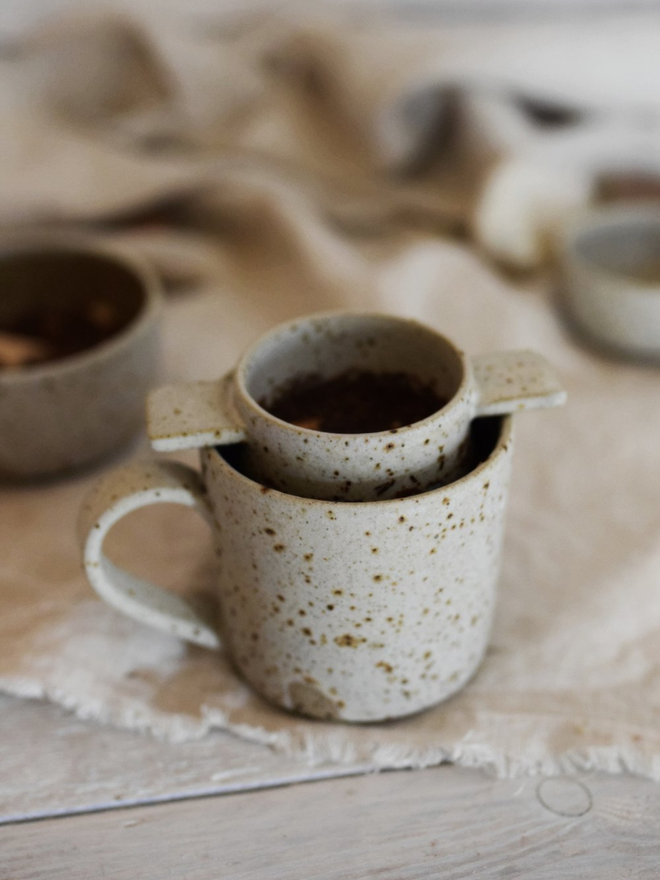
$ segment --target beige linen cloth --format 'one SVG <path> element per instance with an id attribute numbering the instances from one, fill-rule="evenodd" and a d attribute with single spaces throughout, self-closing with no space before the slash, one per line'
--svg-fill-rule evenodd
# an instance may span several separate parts
<path id="1" fill-rule="evenodd" d="M 421 766 L 450 761 L 509 774 L 595 768 L 660 777 L 660 372 L 603 358 L 577 344 L 562 327 L 546 276 L 513 284 L 494 268 L 497 262 L 528 269 L 542 262 L 554 223 L 593 195 L 599 175 L 610 170 L 656 173 L 658 29 L 633 18 L 593 27 L 589 40 L 560 29 L 518 34 L 405 28 L 382 23 L 260 18 L 227 20 L 206 31 L 112 18 L 58 23 L 7 49 L 0 78 L 0 218 L 5 225 L 106 221 L 177 200 L 184 230 L 146 223 L 107 233 L 151 255 L 171 288 L 162 322 L 167 378 L 215 378 L 232 366 L 246 344 L 279 320 L 327 308 L 378 309 L 418 318 L 438 328 L 475 354 L 506 347 L 534 347 L 555 362 L 571 397 L 565 409 L 517 416 L 517 447 L 498 609 L 491 647 L 477 676 L 461 694 L 432 710 L 404 721 L 351 727 L 292 717 L 262 702 L 238 679 L 226 659 L 131 622 L 95 598 L 81 573 L 74 528 L 78 505 L 100 471 L 149 452 L 145 440 L 93 473 L 0 491 L 0 690 L 55 701 L 85 717 L 181 741 L 220 728 L 312 761 L 362 762 L 379 767 Z M 117 562 L 174 589 L 207 592 L 213 577 L 210 537 L 192 512 L 164 506 L 132 514 L 109 539 Z M 611 57 L 613 34 L 629 36 L 617 72 L 595 82 L 583 70 L 585 46 L 591 70 Z"/>

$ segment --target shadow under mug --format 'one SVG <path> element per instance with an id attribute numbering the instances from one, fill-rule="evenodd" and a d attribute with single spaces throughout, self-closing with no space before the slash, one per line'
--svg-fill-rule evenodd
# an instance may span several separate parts
<path id="1" fill-rule="evenodd" d="M 512 418 L 479 419 L 472 430 L 481 463 L 460 480 L 426 493 L 385 501 L 344 503 L 303 498 L 273 490 L 248 478 L 240 468 L 241 447 L 201 450 L 201 473 L 179 463 L 163 461 L 131 464 L 100 479 L 87 499 L 79 516 L 79 534 L 87 577 L 100 597 L 120 611 L 145 624 L 212 649 L 223 649 L 255 691 L 276 705 L 314 717 L 355 722 L 372 722 L 408 715 L 434 705 L 461 689 L 478 668 L 488 644 L 494 610 L 512 458 Z M 219 620 L 205 619 L 184 599 L 117 567 L 103 552 L 104 539 L 111 527 L 129 512 L 152 504 L 172 502 L 196 508 L 213 530 L 219 563 L 217 586 Z"/>

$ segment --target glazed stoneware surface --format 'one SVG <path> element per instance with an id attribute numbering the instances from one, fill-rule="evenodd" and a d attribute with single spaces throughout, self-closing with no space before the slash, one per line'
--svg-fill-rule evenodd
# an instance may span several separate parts
<path id="1" fill-rule="evenodd" d="M 505 352 L 469 359 L 447 339 L 430 328 L 416 322 L 391 316 L 340 313 L 315 316 L 282 325 L 256 342 L 242 358 L 235 373 L 220 381 L 166 387 L 150 394 L 148 409 L 148 430 L 153 447 L 160 451 L 246 441 L 251 472 L 260 480 L 287 493 L 329 500 L 374 500 L 394 498 L 443 482 L 447 484 L 464 473 L 470 456 L 469 429 L 474 416 L 500 414 L 563 403 L 565 395 L 550 365 L 534 352 Z M 259 404 L 302 375 L 331 377 L 353 368 L 375 373 L 396 372 L 408 374 L 432 386 L 447 405 L 415 424 L 376 433 L 342 435 L 300 427 L 275 417 Z"/>
<path id="2" fill-rule="evenodd" d="M 487 441 L 488 457 L 465 477 L 445 487 L 404 499 L 363 503 L 318 501 L 287 495 L 248 479 L 212 448 L 201 451 L 202 476 L 180 464 L 165 461 L 129 466 L 106 477 L 93 490 L 81 513 L 79 528 L 88 578 L 101 597 L 134 618 L 208 647 L 222 646 L 252 688 L 275 704 L 315 717 L 367 722 L 404 716 L 433 705 L 459 690 L 476 671 L 487 647 L 494 610 L 512 453 L 512 423 L 509 417 L 481 423 L 492 436 Z M 221 622 L 218 626 L 198 614 L 180 598 L 115 567 L 103 554 L 103 539 L 112 525 L 129 511 L 153 503 L 172 501 L 197 507 L 214 528 L 219 566 L 217 587 Z"/>
<path id="3" fill-rule="evenodd" d="M 563 277 L 562 294 L 569 312 L 580 330 L 602 346 L 633 357 L 660 359 L 660 208 L 656 205 L 638 205 L 620 205 L 597 210 L 575 219 L 564 229 L 560 243 L 560 258 Z"/>
<path id="4" fill-rule="evenodd" d="M 53 475 L 100 459 L 129 441 L 144 423 L 144 397 L 157 381 L 160 298 L 156 280 L 149 268 L 117 251 L 81 240 L 56 237 L 32 242 L 21 249 L 16 246 L 10 254 L 35 255 L 39 260 L 68 258 L 72 266 L 71 285 L 75 284 L 75 266 L 79 258 L 94 264 L 94 273 L 105 278 L 111 289 L 114 277 L 126 296 L 135 298 L 135 314 L 128 324 L 107 340 L 89 349 L 61 360 L 20 369 L 0 371 L 0 404 L 2 411 L 2 430 L 0 434 L 0 479 L 15 480 Z M 68 296 L 71 291 L 57 291 L 53 283 L 52 298 Z M 22 296 L 19 283 L 13 285 L 12 295 Z M 0 279 L 6 253 L 0 252 Z M 99 284 L 89 288 L 90 297 L 94 296 Z M 29 296 L 30 285 L 26 282 L 25 296 Z M 3 287 L 2 294 L 6 297 L 10 294 Z"/>

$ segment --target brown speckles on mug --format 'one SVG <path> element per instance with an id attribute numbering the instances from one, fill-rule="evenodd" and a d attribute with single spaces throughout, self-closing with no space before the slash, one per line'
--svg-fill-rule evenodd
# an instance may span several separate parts
<path id="1" fill-rule="evenodd" d="M 334 640 L 335 644 L 341 647 L 357 648 L 359 645 L 364 644 L 367 640 L 366 638 L 349 633 L 348 633 L 335 637 Z"/>
<path id="2" fill-rule="evenodd" d="M 510 420 L 494 421 L 484 428 L 493 452 L 471 475 L 442 489 L 396 500 L 363 504 L 341 504 L 303 499 L 273 490 L 265 493 L 212 450 L 202 451 L 206 486 L 218 524 L 215 539 L 223 555 L 218 583 L 224 645 L 247 682 L 265 698 L 287 708 L 318 717 L 367 722 L 409 714 L 445 699 L 473 675 L 486 647 L 492 618 L 503 522 L 502 498 L 506 492 L 512 450 L 502 448 L 510 435 Z M 139 465 L 122 484 L 119 474 L 100 486 L 83 516 L 82 534 L 102 536 L 103 510 L 117 509 L 143 487 L 153 500 L 181 500 L 185 492 L 196 492 L 199 505 L 206 505 L 200 479 L 183 467 L 167 487 L 164 475 L 174 463 L 147 466 L 152 478 L 146 482 Z M 87 553 L 86 564 L 90 580 L 100 557 Z M 189 632 L 179 625 L 173 631 L 192 637 L 199 628 L 197 621 Z M 472 520 L 469 528 L 441 531 L 449 525 Z"/>

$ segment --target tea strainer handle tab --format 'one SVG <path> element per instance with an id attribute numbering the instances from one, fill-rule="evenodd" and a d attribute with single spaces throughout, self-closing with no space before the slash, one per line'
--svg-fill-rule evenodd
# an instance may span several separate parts
<path id="1" fill-rule="evenodd" d="M 556 407 L 565 403 L 567 395 L 560 382 L 555 370 L 545 358 L 534 352 L 527 350 L 514 350 L 487 354 L 470 358 L 477 391 L 477 416 L 487 416 L 508 414 L 523 410 Z"/>
<path id="2" fill-rule="evenodd" d="M 232 403 L 231 396 L 233 373 L 219 380 L 182 383 L 165 386 L 150 392 L 147 403 L 147 431 L 152 447 L 158 451 L 166 452 L 242 442 L 246 439 L 246 431 Z"/>

